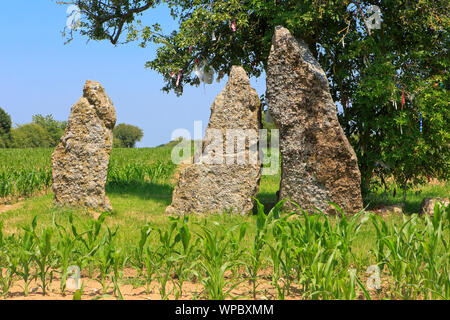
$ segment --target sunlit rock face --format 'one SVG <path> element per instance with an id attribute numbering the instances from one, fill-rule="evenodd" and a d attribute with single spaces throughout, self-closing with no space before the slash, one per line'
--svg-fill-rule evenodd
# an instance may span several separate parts
<path id="1" fill-rule="evenodd" d="M 258 154 L 258 147 L 260 123 L 260 100 L 258 94 L 250 85 L 249 78 L 242 67 L 233 66 L 227 83 L 224 89 L 216 98 L 211 107 L 211 114 L 208 126 L 206 130 L 200 154 L 196 154 L 194 163 L 180 169 L 178 182 L 173 194 L 172 204 L 165 210 L 169 214 L 188 214 L 192 213 L 201 214 L 229 212 L 244 215 L 251 212 L 258 192 L 261 173 L 261 165 Z M 238 140 L 246 138 L 243 143 L 244 148 L 238 148 Z M 227 145 L 232 147 L 227 149 Z"/>
<path id="2" fill-rule="evenodd" d="M 347 213 L 353 213 L 363 209 L 360 185 L 361 178 L 356 155 L 348 141 L 338 121 L 337 110 L 330 93 L 326 75 L 303 41 L 295 38 L 286 28 L 277 27 L 273 39 L 266 76 L 268 109 L 280 131 L 280 149 L 282 157 L 282 173 L 279 198 L 292 200 L 305 210 L 310 210 L 315 207 L 326 213 L 335 213 L 334 207 L 329 205 L 329 201 L 336 203 Z M 292 209 L 297 209 L 291 203 L 286 204 Z"/>
<path id="3" fill-rule="evenodd" d="M 105 187 L 109 162 L 113 144 L 113 131 L 116 121 L 116 112 L 112 102 L 99 82 L 86 81 L 83 91 L 83 95 L 76 104 L 72 106 L 71 112 L 65 132 L 52 156 L 52 185 L 55 203 L 62 206 L 81 207 L 104 211 L 112 211 L 112 207 L 105 193 Z"/>

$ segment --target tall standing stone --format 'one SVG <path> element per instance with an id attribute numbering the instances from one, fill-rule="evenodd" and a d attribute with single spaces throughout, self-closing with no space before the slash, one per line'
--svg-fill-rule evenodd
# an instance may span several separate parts
<path id="1" fill-rule="evenodd" d="M 227 83 L 224 89 L 216 98 L 211 107 L 210 121 L 206 130 L 200 154 L 196 154 L 194 163 L 180 170 L 178 183 L 174 190 L 172 204 L 165 210 L 169 214 L 185 214 L 194 213 L 201 214 L 231 212 L 244 215 L 251 212 L 258 189 L 261 172 L 261 165 L 258 155 L 258 140 L 260 124 L 260 100 L 256 91 L 250 86 L 250 82 L 245 70 L 241 67 L 233 66 Z M 245 148 L 238 148 L 239 143 Z"/>
<path id="2" fill-rule="evenodd" d="M 347 213 L 353 213 L 363 209 L 360 185 L 361 178 L 356 155 L 348 141 L 338 121 L 337 110 L 330 93 L 326 75 L 303 41 L 295 39 L 288 30 L 282 27 L 276 27 L 267 67 L 267 98 L 269 110 L 280 131 L 280 144 L 282 159 L 282 173 L 279 198 L 287 198 L 299 204 L 303 209 L 310 210 L 315 207 L 327 213 L 334 213 L 333 207 L 328 204 L 329 201 L 336 203 Z"/>
<path id="3" fill-rule="evenodd" d="M 83 95 L 72 108 L 65 132 L 52 156 L 52 187 L 56 204 L 67 206 L 82 207 L 106 211 L 112 211 L 112 207 L 105 193 L 105 187 L 110 156 L 113 145 L 113 131 L 116 121 L 116 113 L 112 102 L 99 82 L 86 81 L 83 91 Z"/>

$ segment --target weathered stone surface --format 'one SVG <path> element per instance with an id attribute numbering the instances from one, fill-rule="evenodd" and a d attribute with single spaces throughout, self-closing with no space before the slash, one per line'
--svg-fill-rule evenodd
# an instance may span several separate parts
<path id="1" fill-rule="evenodd" d="M 420 213 L 421 214 L 432 215 L 430 216 L 434 215 L 434 210 L 435 204 L 438 204 L 440 208 L 445 207 L 446 207 L 450 204 L 449 198 L 424 198 L 421 204 Z"/>
<path id="2" fill-rule="evenodd" d="M 334 213 L 333 207 L 328 204 L 329 201 L 336 203 L 347 213 L 353 213 L 363 209 L 360 187 L 360 174 L 355 153 L 348 141 L 338 121 L 337 110 L 330 93 L 326 75 L 303 41 L 295 39 L 288 30 L 282 27 L 276 27 L 267 68 L 267 98 L 269 110 L 280 132 L 280 146 L 282 158 L 282 179 L 280 189 L 280 199 L 287 198 L 297 203 L 304 209 L 308 210 L 315 207 L 327 213 Z M 292 209 L 296 208 L 289 204 Z"/>
<path id="3" fill-rule="evenodd" d="M 247 214 L 252 210 L 254 203 L 253 199 L 257 194 L 261 171 L 261 165 L 258 155 L 258 137 L 260 125 L 260 101 L 257 93 L 250 85 L 249 78 L 242 67 L 233 66 L 227 83 L 224 89 L 216 98 L 211 107 L 211 115 L 200 152 L 196 154 L 194 163 L 186 166 L 180 170 L 178 183 L 173 193 L 172 205 L 165 210 L 169 214 L 185 214 L 194 213 L 201 214 L 231 212 L 241 214 Z M 239 152 L 238 148 L 233 146 L 231 136 L 226 134 L 232 133 L 231 129 L 246 130 L 252 130 L 255 135 L 246 140 L 244 149 Z M 226 147 L 229 142 L 232 147 L 227 153 Z M 223 143 L 214 137 L 218 136 L 223 139 Z M 242 138 L 238 131 L 238 136 Z"/>
<path id="4" fill-rule="evenodd" d="M 55 203 L 60 205 L 69 206 L 85 207 L 97 210 L 112 211 L 112 207 L 109 200 L 105 194 L 105 188 L 108 166 L 113 143 L 113 131 L 116 121 L 116 113 L 112 102 L 99 82 L 86 81 L 83 91 L 83 95 L 72 108 L 65 133 L 61 139 L 52 156 L 52 187 L 55 197 Z"/>
<path id="5" fill-rule="evenodd" d="M 374 212 L 381 215 L 388 214 L 388 213 L 403 214 L 405 209 L 405 203 L 400 203 L 398 204 L 390 205 L 380 206 L 374 209 Z"/>

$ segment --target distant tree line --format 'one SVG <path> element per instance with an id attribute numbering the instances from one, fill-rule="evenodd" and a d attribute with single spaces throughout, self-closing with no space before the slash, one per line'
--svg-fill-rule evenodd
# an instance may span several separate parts
<path id="1" fill-rule="evenodd" d="M 66 122 L 54 120 L 52 115 L 48 115 L 44 116 L 39 114 L 33 116 L 31 123 L 13 127 L 10 115 L 0 108 L 0 148 L 42 148 L 55 147 L 58 143 L 60 138 L 63 134 L 66 126 Z"/>
<path id="2" fill-rule="evenodd" d="M 67 123 L 66 121 L 58 121 L 54 119 L 52 115 L 44 115 L 38 114 L 33 116 L 31 123 L 22 125 L 12 126 L 12 121 L 10 116 L 0 107 L 0 148 L 52 148 L 56 147 L 65 131 Z M 137 142 L 143 138 L 143 130 L 138 127 L 126 124 L 119 124 L 114 130 L 114 147 L 121 148 L 134 148 Z"/>

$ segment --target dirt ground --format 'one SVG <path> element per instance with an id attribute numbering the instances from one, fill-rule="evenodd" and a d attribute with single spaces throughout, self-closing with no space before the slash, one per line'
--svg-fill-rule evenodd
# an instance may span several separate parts
<path id="1" fill-rule="evenodd" d="M 44 297 L 39 281 L 32 281 L 29 287 L 29 293 L 27 297 L 24 294 L 24 285 L 23 281 L 17 281 L 11 289 L 7 298 L 9 300 L 72 300 L 75 290 L 67 290 L 65 295 L 61 295 L 60 281 L 60 277 L 55 277 L 50 285 L 47 289 L 47 293 Z M 120 290 L 124 300 L 161 300 L 160 285 L 157 281 L 152 281 L 149 294 L 147 294 L 145 284 L 140 285 L 124 284 L 120 285 Z M 81 281 L 84 285 L 82 300 L 93 300 L 97 299 L 106 300 L 115 300 L 119 298 L 114 294 L 114 287 L 112 281 L 107 281 L 108 288 L 106 293 L 102 293 L 102 287 L 99 281 L 87 278 L 87 275 L 82 275 Z M 197 283 L 186 281 L 183 285 L 183 294 L 177 298 L 180 300 L 202 300 L 206 299 L 204 289 L 201 283 Z M 272 300 L 278 298 L 270 280 L 259 280 L 257 300 Z M 252 299 L 251 289 L 252 285 L 249 281 L 240 284 L 231 291 L 231 296 L 243 299 Z M 138 282 L 145 279 L 139 279 L 135 270 L 131 269 L 125 269 L 121 283 L 134 282 Z M 176 300 L 174 284 L 169 280 L 167 284 L 166 290 L 169 300 Z M 291 295 L 285 299 L 292 300 L 301 299 L 299 288 L 294 285 L 291 289 Z"/>
<path id="2" fill-rule="evenodd" d="M 60 283 L 60 279 L 55 277 L 47 290 L 47 294 L 44 296 L 39 282 L 33 281 L 29 286 L 29 292 L 28 296 L 24 296 L 23 281 L 16 281 L 7 296 L 7 300 L 72 300 L 75 290 L 67 290 L 65 295 L 61 294 Z M 147 295 L 145 283 L 141 285 L 123 284 L 119 286 L 124 300 L 161 300 L 160 283 L 153 281 L 150 286 L 150 291 Z M 84 285 L 82 300 L 118 300 L 117 295 L 114 295 L 112 282 L 108 282 L 108 288 L 105 294 L 102 291 L 102 285 L 97 281 L 89 278 L 85 275 L 80 279 Z M 277 300 L 277 293 L 272 284 L 270 278 L 270 273 L 266 271 L 261 274 L 258 284 L 256 300 Z M 186 281 L 183 285 L 183 294 L 177 298 L 180 300 L 205 300 L 207 295 L 201 283 L 190 282 Z M 245 281 L 236 286 L 231 292 L 231 296 L 226 299 L 252 300 L 252 285 L 250 281 Z M 300 300 L 305 299 L 301 294 L 301 287 L 292 283 L 290 295 L 285 297 L 286 300 Z M 134 269 L 126 269 L 121 282 L 123 283 L 140 281 Z M 388 283 L 383 283 L 382 288 L 380 292 L 371 292 L 373 299 L 381 299 L 388 291 Z M 173 285 L 169 279 L 167 285 L 168 299 L 173 300 L 177 299 Z M 358 299 L 365 299 L 359 289 Z M 360 279 L 365 283 L 366 279 Z"/>
<path id="3" fill-rule="evenodd" d="M 22 202 L 18 202 L 18 203 L 7 205 L 0 205 L 0 214 L 5 213 L 9 211 L 14 210 L 20 208 L 23 204 Z"/>

